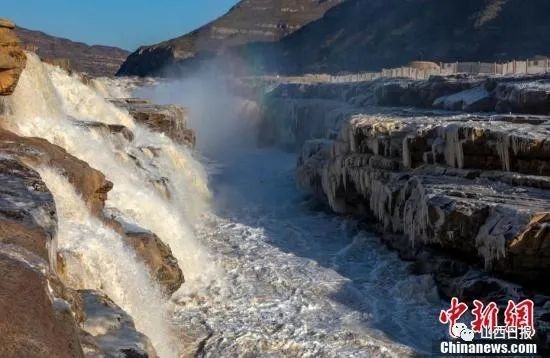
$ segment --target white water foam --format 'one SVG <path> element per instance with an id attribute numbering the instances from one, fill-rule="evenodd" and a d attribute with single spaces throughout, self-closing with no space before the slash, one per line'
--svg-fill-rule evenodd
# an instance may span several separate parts
<path id="1" fill-rule="evenodd" d="M 210 261 L 208 251 L 195 239 L 194 228 L 195 224 L 209 207 L 210 194 L 207 185 L 206 175 L 201 165 L 187 148 L 175 144 L 165 136 L 151 131 L 135 122 L 129 114 L 108 102 L 95 90 L 58 68 L 41 63 L 37 56 L 29 53 L 26 69 L 22 73 L 16 92 L 5 101 L 9 116 L 4 126 L 20 135 L 45 138 L 104 173 L 115 184 L 105 205 L 127 222 L 155 232 L 170 247 L 187 279 L 181 291 L 197 290 L 206 285 L 219 273 Z M 140 295 L 136 294 L 137 301 L 130 303 L 127 296 L 122 295 L 113 285 L 122 284 L 129 277 L 114 279 L 110 290 L 114 301 L 133 315 L 138 326 L 151 337 L 156 347 L 165 346 L 159 339 L 165 331 L 145 312 L 149 310 L 147 302 L 139 309 Z M 130 141 L 90 129 L 86 124 L 91 121 L 107 124 L 124 125 L 134 133 L 134 140 Z M 90 275 L 81 275 L 84 287 L 95 287 L 99 284 L 92 277 L 102 271 L 92 271 Z M 90 225 L 85 223 L 79 229 L 90 229 Z M 161 348 L 168 353 L 162 356 L 173 356 L 167 348 Z M 133 265 L 126 270 L 138 270 Z M 126 290 L 126 286 L 120 286 L 119 290 Z M 168 187 L 169 197 L 165 194 Z M 135 262 L 126 262 L 131 266 Z M 157 314 L 151 311 L 151 317 Z M 106 254 L 107 248 L 101 255 Z"/>
<path id="2" fill-rule="evenodd" d="M 159 287 L 150 276 L 146 267 L 138 259 L 132 249 L 125 246 L 119 234 L 108 228 L 96 218 L 92 217 L 84 202 L 77 194 L 66 178 L 49 168 L 38 168 L 39 173 L 54 197 L 59 218 L 57 238 L 60 252 L 64 255 L 69 285 L 76 289 L 90 289 L 101 290 L 134 318 L 137 329 L 148 336 L 161 357 L 178 357 L 178 345 L 170 328 L 170 308 Z"/>
<path id="3" fill-rule="evenodd" d="M 219 120 L 228 120 L 231 108 L 218 108 L 196 120 L 209 119 L 222 149 L 212 148 L 220 167 L 214 179 L 216 214 L 208 214 L 199 227 L 198 236 L 212 253 L 202 262 L 184 247 L 178 248 L 177 256 L 195 262 L 197 266 L 188 268 L 197 274 L 214 266 L 223 267 L 223 275 L 209 285 L 191 286 L 177 297 L 179 305 L 175 319 L 185 333 L 194 332 L 197 326 L 204 327 L 205 334 L 199 333 L 199 348 L 204 356 L 253 355 L 327 357 L 401 356 L 412 355 L 414 350 L 429 351 L 432 340 L 438 340 L 438 311 L 442 305 L 430 277 L 409 275 L 406 264 L 400 261 L 395 253 L 388 252 L 373 236 L 356 229 L 355 223 L 323 213 L 310 211 L 295 188 L 293 178 L 293 155 L 242 148 L 242 153 L 227 153 L 240 138 L 226 137 L 228 133 L 235 134 L 231 121 L 217 125 Z M 185 192 L 177 193 L 176 200 L 169 200 L 159 194 L 148 182 L 162 172 L 169 173 L 176 165 L 165 157 L 147 160 L 137 145 L 121 149 L 100 138 L 89 143 L 90 131 L 71 135 L 72 125 L 53 125 L 59 141 L 84 159 L 89 158 L 95 167 L 104 171 L 116 185 L 108 203 L 122 211 L 125 217 L 156 232 L 172 246 L 170 234 L 179 235 L 201 208 L 207 194 L 202 193 L 201 185 L 193 186 L 194 169 L 179 178 L 177 169 L 170 178 L 173 186 L 180 179 L 184 189 L 194 188 L 188 196 Z M 61 95 L 62 112 L 84 120 L 98 111 L 77 98 Z M 62 75 L 60 79 L 48 68 L 53 78 L 52 87 L 57 91 L 66 92 L 64 80 L 69 87 L 79 86 Z M 142 135 L 128 124 L 136 132 L 136 142 L 162 144 L 161 139 Z M 133 160 L 128 158 L 128 150 L 147 165 L 138 171 Z M 51 120 L 33 119 L 37 127 L 48 126 Z M 27 120 L 19 132 L 33 133 Z M 56 134 L 38 132 L 42 136 L 56 140 Z M 189 168 L 186 157 L 178 155 L 183 166 Z M 172 220 L 174 213 L 164 207 L 176 208 L 177 220 Z M 114 114 L 107 121 L 123 121 Z M 217 92 L 208 93 L 210 98 L 217 98 Z M 116 171 L 121 171 L 128 177 L 119 177 Z M 84 142 L 72 144 L 70 139 Z M 18 128 L 15 119 L 12 127 Z"/>
<path id="4" fill-rule="evenodd" d="M 191 122 L 203 122 L 202 147 L 217 166 L 211 178 L 215 210 L 197 233 L 213 254 L 219 266 L 224 269 L 224 277 L 200 293 L 183 296 L 178 300 L 180 307 L 176 320 L 186 332 L 195 332 L 201 354 L 207 356 L 243 356 L 342 357 L 398 357 L 414 355 L 414 351 L 430 352 L 432 343 L 446 334 L 437 320 L 441 302 L 432 278 L 428 276 L 412 276 L 408 270 L 408 264 L 401 261 L 396 254 L 387 250 L 373 234 L 359 230 L 356 222 L 313 210 L 296 189 L 294 177 L 295 155 L 274 150 L 261 150 L 245 145 L 233 145 L 232 131 L 220 132 L 218 128 L 241 127 L 240 118 L 226 100 L 210 101 L 232 95 L 221 90 L 222 86 L 209 86 L 203 83 L 198 84 L 199 91 L 193 93 L 194 85 L 199 79 L 193 78 L 190 83 L 166 83 L 140 92 L 158 101 L 170 94 L 170 99 L 190 108 L 195 115 Z M 203 140 L 211 135 L 225 145 L 223 152 L 216 149 L 217 144 Z M 205 88 L 211 88 L 201 100 L 199 93 Z M 196 98 L 187 99 L 189 93 Z"/>
<path id="5" fill-rule="evenodd" d="M 293 155 L 270 150 L 252 150 L 228 160 L 219 158 L 224 165 L 214 177 L 212 185 L 216 199 L 217 212 L 199 232 L 226 273 L 224 279 L 198 296 L 192 295 L 179 301 L 178 321 L 186 331 L 197 331 L 196 325 L 202 324 L 209 333 L 201 351 L 211 356 L 237 355 L 241 354 L 312 357 L 394 357 L 413 356 L 415 351 L 429 353 L 433 342 L 445 333 L 436 319 L 442 304 L 431 276 L 413 276 L 408 271 L 408 264 L 401 261 L 396 254 L 387 250 L 374 235 L 360 230 L 355 222 L 311 210 L 295 188 L 293 177 Z"/>
<path id="6" fill-rule="evenodd" d="M 104 173 L 114 185 L 106 205 L 117 209 L 122 215 L 124 220 L 143 227 L 155 233 L 170 246 L 186 276 L 186 287 L 201 286 L 216 274 L 216 269 L 206 264 L 209 255 L 194 237 L 193 227 L 200 215 L 208 210 L 209 194 L 206 175 L 199 162 L 195 160 L 188 149 L 175 144 L 162 134 L 153 132 L 134 122 L 131 116 L 108 102 L 91 88 L 57 68 L 42 64 L 35 55 L 29 54 L 27 66 L 20 79 L 18 87 L 7 105 L 11 112 L 8 123 L 10 129 L 21 135 L 41 137 L 64 148 L 69 152 Z M 116 140 L 90 130 L 78 124 L 88 121 L 124 125 L 133 131 L 135 137 L 132 142 Z M 170 199 L 154 184 L 161 182 L 168 186 L 171 195 Z"/>

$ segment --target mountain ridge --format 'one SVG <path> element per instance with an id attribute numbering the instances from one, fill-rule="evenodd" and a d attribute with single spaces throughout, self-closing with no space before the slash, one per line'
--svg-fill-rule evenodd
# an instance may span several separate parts
<path id="1" fill-rule="evenodd" d="M 130 55 L 118 71 L 118 75 L 137 75 L 141 76 L 154 74 L 158 72 L 164 67 L 176 63 L 201 57 L 205 54 L 223 52 L 229 47 L 242 45 L 254 42 L 271 42 L 276 41 L 297 30 L 306 24 L 319 18 L 329 9 L 339 4 L 345 0 L 242 0 L 234 6 L 224 15 L 184 35 L 149 46 L 143 46 Z"/>
<path id="2" fill-rule="evenodd" d="M 65 38 L 57 37 L 41 31 L 28 29 L 21 27 L 16 27 L 15 31 L 24 46 L 35 51 L 42 59 L 47 61 L 58 60 L 69 60 L 71 69 L 80 72 L 84 72 L 94 77 L 103 76 L 113 76 L 124 61 L 129 53 L 129 51 L 112 46 L 96 45 L 90 45 Z"/>
<path id="3" fill-rule="evenodd" d="M 324 14 L 276 41 L 254 41 L 244 44 L 225 42 L 215 51 L 204 51 L 189 57 L 182 52 L 178 58 L 170 47 L 171 42 L 164 42 L 157 46 L 144 47 L 131 55 L 121 68 L 118 75 L 161 75 L 163 68 L 192 69 L 206 60 L 225 55 L 222 62 L 244 64 L 255 73 L 299 74 L 310 73 L 337 73 L 369 71 L 377 71 L 383 68 L 399 67 L 416 60 L 427 60 L 439 62 L 472 61 L 496 62 L 550 55 L 550 27 L 545 14 L 550 13 L 550 2 L 542 0 L 523 1 L 517 0 L 359 0 L 345 0 L 332 5 Z M 199 29 L 183 37 L 189 41 L 194 33 L 203 30 Z M 278 1 L 263 0 L 272 5 Z M 243 11 L 237 7 L 232 12 Z"/>
<path id="4" fill-rule="evenodd" d="M 308 73 L 326 72 L 330 73 L 355 72 L 403 66 L 414 60 L 428 60 L 437 62 L 478 61 L 496 62 L 550 55 L 550 27 L 546 15 L 550 10 L 550 2 L 542 0 L 523 1 L 519 0 L 446 0 L 349 0 L 328 11 L 323 18 L 306 26 L 273 46 L 259 46 L 249 49 L 263 66 L 262 70 L 273 72 Z"/>

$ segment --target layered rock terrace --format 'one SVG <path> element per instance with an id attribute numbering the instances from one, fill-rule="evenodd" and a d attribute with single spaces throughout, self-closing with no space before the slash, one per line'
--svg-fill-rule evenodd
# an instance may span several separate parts
<path id="1" fill-rule="evenodd" d="M 296 174 L 299 186 L 327 203 L 335 212 L 355 215 L 363 219 L 369 228 L 377 230 L 388 245 L 398 250 L 402 258 L 413 261 L 412 271 L 433 274 L 443 295 L 460 297 L 466 300 L 479 299 L 494 300 L 504 305 L 510 297 L 537 297 L 539 340 L 548 347 L 549 323 L 545 315 L 550 304 L 546 282 L 550 268 L 550 117 L 544 115 L 548 102 L 543 78 L 434 78 L 427 81 L 384 79 L 364 83 L 334 84 L 284 84 L 269 92 L 263 100 L 260 142 L 265 145 L 276 145 L 299 152 Z M 495 113 L 504 101 L 507 106 L 506 114 Z M 463 93 L 481 89 L 483 94 Z"/>

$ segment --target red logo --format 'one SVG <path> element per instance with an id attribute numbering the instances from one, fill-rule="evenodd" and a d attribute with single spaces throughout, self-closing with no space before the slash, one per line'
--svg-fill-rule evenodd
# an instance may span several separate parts
<path id="1" fill-rule="evenodd" d="M 451 300 L 451 307 L 447 310 L 440 312 L 439 319 L 440 323 L 444 324 L 448 324 L 449 328 L 449 332 L 450 336 L 454 338 L 458 338 L 452 330 L 455 325 L 464 313 L 468 311 L 468 307 L 465 303 L 459 302 L 458 298 L 454 297 Z"/>
<path id="2" fill-rule="evenodd" d="M 535 335 L 534 318 L 534 304 L 532 300 L 526 299 L 518 303 L 509 300 L 504 315 L 504 325 L 499 325 L 499 308 L 495 302 L 491 302 L 485 305 L 479 300 L 473 300 L 474 308 L 470 311 L 474 318 L 470 323 L 471 330 L 466 324 L 459 322 L 459 321 L 469 308 L 467 304 L 459 301 L 457 297 L 452 297 L 450 308 L 440 311 L 439 318 L 440 323 L 448 325 L 449 329 L 449 335 L 454 338 L 460 338 L 465 341 L 472 341 L 475 333 L 479 334 L 480 338 L 491 339 L 514 339 L 529 340 Z"/>

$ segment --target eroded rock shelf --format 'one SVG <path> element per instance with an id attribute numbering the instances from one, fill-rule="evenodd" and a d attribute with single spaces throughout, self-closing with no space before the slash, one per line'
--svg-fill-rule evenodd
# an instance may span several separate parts
<path id="1" fill-rule="evenodd" d="M 547 345 L 549 324 L 544 316 L 550 302 L 546 282 L 550 267 L 550 118 L 539 113 L 546 113 L 547 96 L 532 93 L 532 88 L 547 91 L 540 83 L 547 79 L 434 78 L 428 81 L 386 80 L 348 84 L 283 84 L 267 94 L 263 101 L 260 142 L 266 145 L 276 145 L 299 152 L 296 174 L 299 187 L 325 201 L 337 213 L 356 215 L 371 227 L 378 230 L 387 244 L 398 250 L 402 258 L 414 261 L 413 272 L 433 274 L 443 294 L 470 300 L 476 298 L 492 299 L 505 305 L 509 297 L 536 297 L 539 318 L 540 340 Z M 504 106 L 514 114 L 480 114 L 479 110 L 493 111 Z M 474 109 L 473 103 L 477 103 L 476 113 L 464 113 Z"/>

